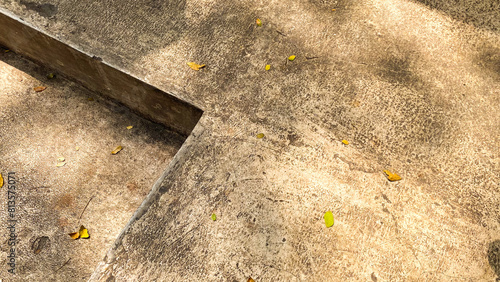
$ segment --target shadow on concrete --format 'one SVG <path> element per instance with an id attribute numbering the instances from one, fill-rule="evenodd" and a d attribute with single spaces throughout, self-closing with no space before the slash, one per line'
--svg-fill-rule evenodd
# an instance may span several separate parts
<path id="1" fill-rule="evenodd" d="M 493 269 L 497 276 L 497 281 L 500 281 L 500 240 L 497 240 L 490 243 L 488 250 L 488 260 L 491 267 Z"/>
<path id="2" fill-rule="evenodd" d="M 467 24 L 470 24 L 478 28 L 499 32 L 500 30 L 500 2 L 496 0 L 457 0 L 453 1 L 439 0 L 412 0 L 418 2 L 419 2 L 433 9 L 436 9 L 445 13 L 454 19 Z"/>
<path id="3" fill-rule="evenodd" d="M 66 80 L 72 81 L 72 79 L 65 76 L 50 68 L 36 64 L 34 68 L 28 63 L 29 59 L 27 59 L 18 54 L 11 52 L 0 52 L 0 62 L 3 62 L 21 71 L 42 82 L 49 87 L 66 87 L 68 84 L 73 96 L 80 96 L 85 101 L 88 97 L 84 95 L 92 94 L 93 97 L 102 97 L 97 102 L 101 103 L 112 112 L 116 113 L 124 118 L 121 120 L 112 120 L 111 128 L 121 126 L 122 120 L 132 120 L 140 122 L 140 126 L 136 126 L 135 131 L 137 135 L 143 136 L 142 141 L 148 144 L 160 143 L 165 144 L 182 144 L 186 137 L 179 134 L 173 131 L 164 125 L 143 118 L 118 101 L 108 97 L 104 97 L 103 95 L 87 89 L 83 85 L 72 83 L 68 83 Z M 49 79 L 45 76 L 50 73 L 55 73 L 55 79 Z M 5 50 L 5 47 L 0 47 L 0 51 Z"/>

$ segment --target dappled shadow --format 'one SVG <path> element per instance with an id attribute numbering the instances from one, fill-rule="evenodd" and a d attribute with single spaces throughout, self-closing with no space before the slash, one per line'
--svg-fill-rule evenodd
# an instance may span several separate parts
<path id="1" fill-rule="evenodd" d="M 494 271 L 498 277 L 497 278 L 498 281 L 500 278 L 500 240 L 496 240 L 496 241 L 491 242 L 488 249 L 488 261 L 491 267 Z"/>
<path id="2" fill-rule="evenodd" d="M 422 3 L 433 9 L 441 11 L 450 16 L 454 19 L 469 24 L 473 25 L 478 28 L 499 32 L 500 30 L 500 2 L 496 0 L 475 0 L 471 1 L 461 0 L 450 1 L 444 0 L 411 0 Z"/>

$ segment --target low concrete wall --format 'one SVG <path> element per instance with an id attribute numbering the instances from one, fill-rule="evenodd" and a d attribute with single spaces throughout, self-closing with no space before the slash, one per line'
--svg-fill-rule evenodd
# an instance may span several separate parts
<path id="1" fill-rule="evenodd" d="M 69 77 L 86 87 L 118 101 L 149 119 L 160 123 L 185 136 L 189 135 L 203 113 L 201 110 L 146 83 L 109 65 L 96 56 L 92 56 L 67 45 L 23 22 L 10 16 L 4 11 L 0 10 L 0 43 L 14 51 Z"/>

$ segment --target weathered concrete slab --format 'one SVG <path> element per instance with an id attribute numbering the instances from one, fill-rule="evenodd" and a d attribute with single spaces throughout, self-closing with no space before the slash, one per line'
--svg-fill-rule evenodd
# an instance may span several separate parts
<path id="1" fill-rule="evenodd" d="M 499 275 L 497 247 L 500 239 L 499 174 L 500 35 L 497 31 L 499 14 L 495 1 L 482 1 L 491 5 L 480 17 L 491 19 L 470 24 L 453 15 L 439 3 L 436 11 L 419 2 L 388 0 L 287 2 L 211 1 L 171 1 L 160 4 L 150 1 L 119 1 L 103 2 L 51 1 L 39 2 L 7 1 L 1 6 L 60 39 L 75 44 L 159 88 L 202 108 L 204 115 L 167 170 L 163 182 L 143 204 L 91 278 L 98 281 L 129 280 L 189 281 L 212 280 L 245 281 L 249 276 L 260 281 L 303 281 L 358 280 L 396 281 L 419 280 L 491 281 Z M 389 183 L 381 171 L 385 169 L 395 171 L 404 178 L 401 182 Z M 337 220 L 332 228 L 326 229 L 321 216 L 330 209 Z M 205 64 L 207 68 L 197 72 L 185 66 L 190 60 Z M 470 11 L 465 7 L 453 11 L 467 18 Z M 254 25 L 256 17 L 262 19 L 263 27 Z M 285 61 L 290 54 L 298 56 L 293 62 Z M 266 134 L 262 140 L 255 137 L 260 131 Z M 351 141 L 347 147 L 341 143 L 342 138 Z M 211 213 L 217 213 L 217 222 L 210 219 Z M 264 71 L 265 64 L 271 64 L 271 70 Z"/>

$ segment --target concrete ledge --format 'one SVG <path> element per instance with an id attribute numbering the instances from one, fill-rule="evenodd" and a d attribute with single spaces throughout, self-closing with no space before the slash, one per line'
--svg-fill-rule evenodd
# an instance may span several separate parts
<path id="1" fill-rule="evenodd" d="M 3 29 L 0 33 L 0 43 L 14 51 L 50 68 L 52 68 L 76 81 L 91 90 L 102 94 L 118 101 L 149 119 L 163 124 L 182 135 L 187 137 L 203 114 L 201 110 L 130 75 L 109 65 L 100 58 L 83 52 L 67 44 L 63 43 L 0 9 L 0 25 Z"/>

